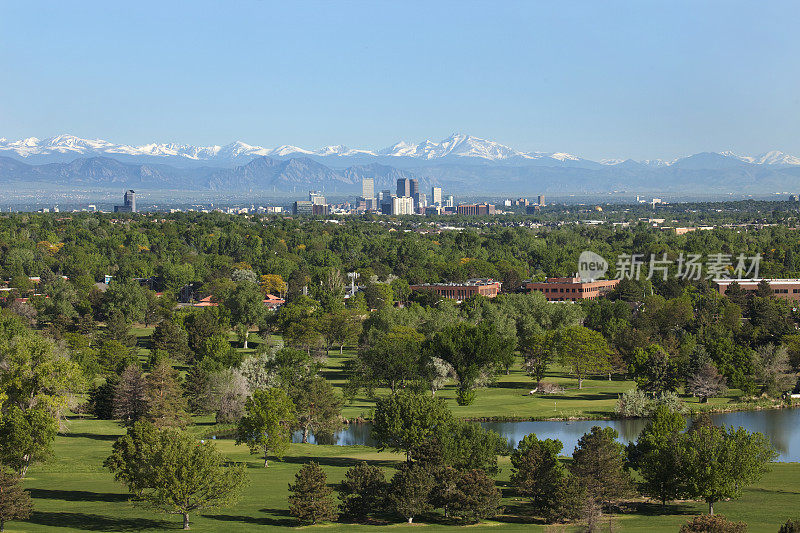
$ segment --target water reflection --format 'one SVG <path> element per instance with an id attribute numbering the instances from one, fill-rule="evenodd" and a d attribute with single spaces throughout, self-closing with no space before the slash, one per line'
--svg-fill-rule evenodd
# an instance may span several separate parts
<path id="1" fill-rule="evenodd" d="M 551 438 L 561 440 L 564 445 L 562 453 L 570 456 L 582 434 L 589 432 L 592 426 L 613 427 L 619 434 L 619 441 L 625 443 L 635 440 L 645 425 L 647 420 L 635 419 L 631 420 L 568 421 L 486 422 L 481 426 L 498 432 L 514 448 L 526 434 L 534 433 L 541 439 Z M 713 422 L 718 425 L 742 427 L 751 432 L 761 432 L 768 436 L 779 453 L 778 461 L 800 461 L 800 409 L 785 409 L 728 413 L 712 415 Z M 362 445 L 375 446 L 371 436 L 371 424 L 350 424 L 332 437 L 335 445 Z M 294 432 L 292 442 L 300 442 L 303 438 L 301 432 Z M 312 435 L 308 441 L 315 442 Z"/>

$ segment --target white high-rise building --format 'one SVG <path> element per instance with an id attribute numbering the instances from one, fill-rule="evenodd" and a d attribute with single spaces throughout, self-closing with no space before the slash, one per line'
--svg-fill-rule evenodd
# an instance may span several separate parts
<path id="1" fill-rule="evenodd" d="M 309 191 L 309 201 L 314 205 L 325 205 L 326 203 L 325 198 L 323 194 L 316 191 Z"/>
<path id="2" fill-rule="evenodd" d="M 374 178 L 362 178 L 362 197 L 366 199 L 370 199 L 375 197 L 374 190 Z"/>
<path id="3" fill-rule="evenodd" d="M 412 197 L 392 197 L 392 215 L 407 215 L 414 214 L 414 202 Z"/>
<path id="4" fill-rule="evenodd" d="M 454 207 L 454 197 L 453 195 L 449 195 L 447 196 L 446 205 L 444 206 L 449 207 Z"/>
<path id="5" fill-rule="evenodd" d="M 432 187 L 431 202 L 434 205 L 442 205 L 442 187 Z"/>

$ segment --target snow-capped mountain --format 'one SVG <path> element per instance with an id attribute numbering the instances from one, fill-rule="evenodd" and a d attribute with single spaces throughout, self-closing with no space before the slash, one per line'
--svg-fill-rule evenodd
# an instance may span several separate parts
<path id="1" fill-rule="evenodd" d="M 416 144 L 404 141 L 380 150 L 354 149 L 341 145 L 331 145 L 315 150 L 289 145 L 268 148 L 238 141 L 225 145 L 200 146 L 172 143 L 153 143 L 137 146 L 118 144 L 100 139 L 85 139 L 66 134 L 44 139 L 33 137 L 16 141 L 0 138 L 0 154 L 33 163 L 66 162 L 79 157 L 113 157 L 125 162 L 148 163 L 167 163 L 177 165 L 240 166 L 257 157 L 265 156 L 278 159 L 309 157 L 341 168 L 351 164 L 366 165 L 374 163 L 406 166 L 433 163 L 464 163 L 551 166 L 568 166 L 594 169 L 604 167 L 631 168 L 635 167 L 658 168 L 674 166 L 694 167 L 711 164 L 717 167 L 743 164 L 788 167 L 800 166 L 800 158 L 778 151 L 771 151 L 755 156 L 743 156 L 730 151 L 717 153 L 707 152 L 670 160 L 656 160 L 604 159 L 594 162 L 566 152 L 524 152 L 496 142 L 464 134 L 457 133 L 438 142 L 427 140 Z"/>

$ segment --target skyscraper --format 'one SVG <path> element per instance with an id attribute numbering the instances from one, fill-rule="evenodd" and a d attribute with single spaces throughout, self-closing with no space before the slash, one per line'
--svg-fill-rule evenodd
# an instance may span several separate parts
<path id="1" fill-rule="evenodd" d="M 409 180 L 410 182 L 410 192 L 409 196 L 410 196 L 416 200 L 417 196 L 419 193 L 418 180 L 413 178 Z"/>
<path id="2" fill-rule="evenodd" d="M 431 202 L 434 205 L 442 205 L 442 187 L 432 187 Z"/>
<path id="3" fill-rule="evenodd" d="M 362 178 L 362 197 L 365 199 L 370 199 L 375 197 L 374 190 L 374 178 Z"/>
<path id="4" fill-rule="evenodd" d="M 127 190 L 124 194 L 124 201 L 122 206 L 114 206 L 114 212 L 129 212 L 133 213 L 137 212 L 136 209 L 135 190 Z"/>
<path id="5" fill-rule="evenodd" d="M 414 203 L 412 197 L 393 197 L 392 200 L 392 204 L 391 215 L 409 215 L 414 214 Z"/>
<path id="6" fill-rule="evenodd" d="M 397 180 L 397 188 L 396 195 L 399 197 L 411 197 L 411 180 L 407 178 L 401 178 Z"/>
<path id="7" fill-rule="evenodd" d="M 545 196 L 543 195 L 538 195 L 538 200 L 537 202 L 540 207 L 544 207 L 545 205 Z"/>

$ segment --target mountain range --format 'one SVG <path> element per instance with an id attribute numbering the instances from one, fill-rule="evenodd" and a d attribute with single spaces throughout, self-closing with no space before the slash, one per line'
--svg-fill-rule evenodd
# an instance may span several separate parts
<path id="1" fill-rule="evenodd" d="M 426 141 L 417 144 L 400 142 L 381 150 L 353 149 L 339 145 L 313 150 L 287 145 L 271 148 L 250 145 L 239 141 L 223 146 L 195 146 L 170 143 L 133 146 L 64 135 L 41 140 L 36 138 L 12 141 L 0 137 L 0 184 L 54 183 L 72 186 L 96 186 L 235 191 L 261 191 L 279 194 L 299 194 L 310 188 L 345 194 L 358 192 L 362 178 L 374 177 L 376 188 L 392 188 L 399 177 L 419 178 L 422 186 L 441 185 L 458 194 L 606 193 L 610 192 L 761 193 L 792 191 L 800 187 L 800 158 L 776 150 L 751 157 L 728 152 L 705 152 L 670 160 L 605 159 L 594 161 L 564 152 L 522 152 L 496 142 L 462 134 L 455 134 L 439 142 Z"/>

